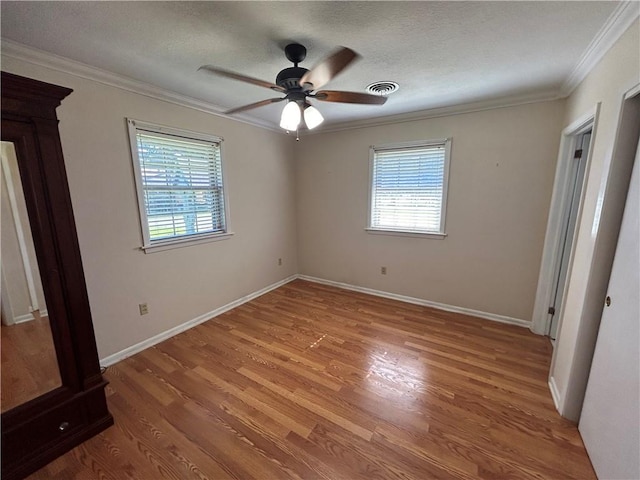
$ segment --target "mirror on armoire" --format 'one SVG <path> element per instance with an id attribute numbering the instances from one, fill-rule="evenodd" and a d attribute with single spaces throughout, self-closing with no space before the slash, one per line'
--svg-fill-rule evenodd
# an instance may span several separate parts
<path id="1" fill-rule="evenodd" d="M 20 480 L 114 423 L 108 410 L 104 390 L 107 383 L 101 373 L 61 143 L 56 109 L 73 90 L 3 72 L 0 87 L 2 94 L 0 212 L 1 412 L 1 477 L 5 480 Z"/>
<path id="2" fill-rule="evenodd" d="M 0 281 L 1 355 L 1 390 L 0 411 L 4 412 L 52 390 L 61 385 L 61 381 L 44 293 L 23 192 L 14 143 L 0 142 L 0 178 Z"/>

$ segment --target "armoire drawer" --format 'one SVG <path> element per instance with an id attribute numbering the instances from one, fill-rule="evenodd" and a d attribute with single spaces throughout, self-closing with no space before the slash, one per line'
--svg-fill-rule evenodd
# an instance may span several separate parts
<path id="1" fill-rule="evenodd" d="M 69 402 L 49 410 L 16 426 L 2 434 L 3 460 L 12 459 L 22 459 L 26 457 L 37 456 L 39 452 L 51 445 L 62 441 L 66 438 L 83 429 L 87 424 L 87 417 L 83 402 L 73 399 Z"/>

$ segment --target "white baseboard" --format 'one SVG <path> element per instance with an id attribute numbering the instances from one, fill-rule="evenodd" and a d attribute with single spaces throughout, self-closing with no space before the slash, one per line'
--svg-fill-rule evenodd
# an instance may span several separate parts
<path id="1" fill-rule="evenodd" d="M 27 313 L 27 314 L 15 316 L 13 319 L 13 323 L 11 324 L 18 324 L 28 322 L 34 320 L 35 318 L 31 313 Z"/>
<path id="2" fill-rule="evenodd" d="M 12 325 L 14 324 L 18 324 L 23 323 L 34 320 L 35 318 L 32 313 L 26 313 L 28 314 L 21 315 L 14 317 Z M 47 310 L 43 310 L 41 311 L 40 312 L 40 316 L 43 317 L 49 316 Z"/>
<path id="3" fill-rule="evenodd" d="M 306 280 L 312 282 L 328 285 L 381 297 L 397 300 L 413 304 L 430 307 L 450 312 L 460 313 L 494 321 L 528 328 L 530 327 L 530 321 L 520 319 L 461 307 L 444 304 L 413 297 L 396 294 L 387 292 L 324 279 L 305 275 L 297 275 L 299 279 Z"/>
<path id="4" fill-rule="evenodd" d="M 217 316 L 267 293 L 279 287 L 296 279 L 298 275 L 293 275 L 227 304 L 212 311 L 206 313 L 179 325 L 106 357 L 100 359 L 100 366 L 107 367 L 127 358 L 167 339 L 207 321 Z"/>
<path id="5" fill-rule="evenodd" d="M 377 290 L 309 276 L 296 274 L 289 277 L 211 311 L 197 317 L 186 322 L 101 359 L 100 362 L 101 366 L 106 367 L 114 364 L 193 327 L 256 298 L 296 279 L 300 279 L 316 283 L 324 284 L 344 289 L 429 307 L 456 313 L 460 313 L 494 321 L 529 328 L 530 322 L 520 319 L 439 303 L 417 298 Z"/>
<path id="6" fill-rule="evenodd" d="M 561 396 L 557 387 L 554 377 L 550 377 L 548 383 L 552 398 L 557 411 L 561 414 L 561 407 L 560 409 L 561 401 Z"/>

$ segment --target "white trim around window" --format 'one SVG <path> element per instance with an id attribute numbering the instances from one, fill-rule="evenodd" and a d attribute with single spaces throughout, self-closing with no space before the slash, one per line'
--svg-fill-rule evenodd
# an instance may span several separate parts
<path id="1" fill-rule="evenodd" d="M 451 145 L 451 138 L 432 140 L 408 142 L 371 146 L 369 150 L 369 191 L 367 232 L 374 234 L 439 238 L 446 238 L 445 227 Z"/>
<path id="2" fill-rule="evenodd" d="M 229 230 L 229 211 L 227 193 L 224 183 L 222 138 L 212 135 L 193 132 L 131 119 L 127 120 L 143 242 L 141 249 L 147 253 L 226 239 L 233 235 Z"/>

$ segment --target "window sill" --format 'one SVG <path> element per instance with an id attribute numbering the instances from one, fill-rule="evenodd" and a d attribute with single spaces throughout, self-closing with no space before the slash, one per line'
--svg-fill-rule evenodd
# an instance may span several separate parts
<path id="1" fill-rule="evenodd" d="M 235 234 L 232 231 L 227 233 L 223 233 L 180 239 L 175 239 L 158 242 L 140 247 L 145 253 L 153 253 L 173 249 L 196 245 L 228 239 Z"/>
<path id="2" fill-rule="evenodd" d="M 366 231 L 371 234 L 384 235 L 398 236 L 411 237 L 430 238 L 437 239 L 443 239 L 448 236 L 446 233 L 424 232 L 409 231 L 397 230 L 383 229 L 369 228 L 365 228 Z"/>

